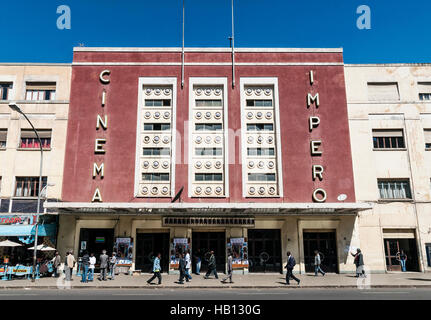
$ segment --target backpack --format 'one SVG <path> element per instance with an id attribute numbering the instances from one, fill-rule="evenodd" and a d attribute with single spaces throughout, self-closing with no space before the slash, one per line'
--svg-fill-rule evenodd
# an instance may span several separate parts
<path id="1" fill-rule="evenodd" d="M 292 267 L 293 267 L 297 264 L 296 263 L 295 259 L 292 255 L 291 260 Z"/>

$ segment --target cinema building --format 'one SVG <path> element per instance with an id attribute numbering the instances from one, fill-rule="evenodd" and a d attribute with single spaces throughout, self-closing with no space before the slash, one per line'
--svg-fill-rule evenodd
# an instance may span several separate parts
<path id="1" fill-rule="evenodd" d="M 359 235 L 361 211 L 369 210 L 374 206 L 365 195 L 355 190 L 355 186 L 367 188 L 364 178 L 353 172 L 351 141 L 349 130 L 348 108 L 342 49 L 235 49 L 234 60 L 230 48 L 186 48 L 183 56 L 181 48 L 75 48 L 72 69 L 70 104 L 61 202 L 44 204 L 46 208 L 59 212 L 58 248 L 62 252 L 72 248 L 78 254 L 84 250 L 98 254 L 102 249 L 119 252 L 124 270 L 150 271 L 152 255 L 162 251 L 163 271 L 176 272 L 176 253 L 187 249 L 202 257 L 204 270 L 208 250 L 215 250 L 219 271 L 224 271 L 227 247 L 234 251 L 234 269 L 238 273 L 281 272 L 288 250 L 295 254 L 301 273 L 313 270 L 313 250 L 319 250 L 323 254 L 327 271 L 343 273 L 354 271 L 353 259 L 349 252 L 364 244 Z M 355 157 L 360 153 L 357 148 L 352 150 Z"/>

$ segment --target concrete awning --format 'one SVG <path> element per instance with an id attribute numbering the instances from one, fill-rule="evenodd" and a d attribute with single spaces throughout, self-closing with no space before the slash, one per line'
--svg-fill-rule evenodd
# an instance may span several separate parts
<path id="1" fill-rule="evenodd" d="M 194 203 L 186 202 L 178 203 L 147 203 L 143 202 L 135 203 L 98 203 L 76 202 L 45 202 L 44 208 L 56 210 L 60 214 L 83 214 L 88 215 L 93 214 L 138 215 L 163 215 L 168 214 L 191 215 L 214 214 L 221 215 L 225 214 L 248 215 L 252 214 L 267 215 L 314 215 L 318 214 L 327 215 L 355 215 L 360 211 L 372 209 L 373 203 L 278 203 L 274 202 L 264 203 Z"/>

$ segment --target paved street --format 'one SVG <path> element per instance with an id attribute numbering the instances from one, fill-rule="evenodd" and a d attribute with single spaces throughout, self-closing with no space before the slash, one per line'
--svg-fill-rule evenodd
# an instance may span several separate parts
<path id="1" fill-rule="evenodd" d="M 260 289 L 264 288 L 271 289 L 277 288 L 288 289 L 294 289 L 298 287 L 295 281 L 291 281 L 290 287 L 285 284 L 285 275 L 274 274 L 261 274 L 233 275 L 234 284 L 222 284 L 220 280 L 225 274 L 219 274 L 219 280 L 212 278 L 207 280 L 203 279 L 203 275 L 198 276 L 194 275 L 192 280 L 181 285 L 177 283 L 178 279 L 178 275 L 169 275 L 163 274 L 163 282 L 161 286 L 155 285 L 155 280 L 153 285 L 149 285 L 145 282 L 152 276 L 149 274 L 143 274 L 139 276 L 118 275 L 115 280 L 101 281 L 96 280 L 89 283 L 80 283 L 80 277 L 73 275 L 73 281 L 66 283 L 63 278 L 43 278 L 39 279 L 34 283 L 27 279 L 16 279 L 9 281 L 0 281 L 0 288 L 12 288 L 19 289 L 32 288 L 36 287 L 40 289 L 74 288 L 72 289 L 84 288 L 113 289 L 117 288 L 128 289 L 174 289 L 182 287 L 187 289 L 200 288 L 230 288 L 243 289 L 247 288 Z M 359 280 L 351 274 L 329 274 L 316 277 L 312 274 L 305 274 L 297 275 L 301 282 L 300 288 L 349 288 L 354 289 L 359 288 L 406 288 L 419 287 L 431 289 L 431 273 L 412 273 L 408 272 L 404 273 L 398 273 L 376 274 L 369 274 L 367 278 L 360 278 Z"/>
<path id="2" fill-rule="evenodd" d="M 208 300 L 285 300 L 313 300 L 315 299 L 330 300 L 431 300 L 431 289 L 425 289 L 406 288 L 400 289 L 373 289 L 369 290 L 347 289 L 301 289 L 297 290 L 275 289 L 228 289 L 192 289 L 188 290 L 174 289 L 158 289 L 154 290 L 132 289 L 82 289 L 66 290 L 52 289 L 0 290 L 0 300 L 73 300 L 94 300 L 98 299 L 109 300 Z"/>

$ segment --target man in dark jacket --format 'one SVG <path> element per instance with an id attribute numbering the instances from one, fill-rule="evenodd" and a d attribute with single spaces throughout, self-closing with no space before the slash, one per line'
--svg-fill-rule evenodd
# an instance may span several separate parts
<path id="1" fill-rule="evenodd" d="M 87 283 L 87 278 L 90 262 L 89 256 L 87 252 L 88 251 L 84 251 L 84 254 L 82 258 L 82 278 L 81 282 L 86 283 Z"/>
<path id="2" fill-rule="evenodd" d="M 186 276 L 186 272 L 185 267 L 186 263 L 185 262 L 184 256 L 181 252 L 179 255 L 179 269 L 180 275 L 179 280 L 179 284 L 184 284 L 184 277 L 185 277 L 187 282 L 189 282 L 188 276 L 187 278 Z"/>
<path id="3" fill-rule="evenodd" d="M 102 250 L 102 255 L 100 255 L 100 274 L 98 279 L 101 280 L 105 281 L 107 280 L 106 277 L 108 265 L 108 261 L 109 257 L 106 253 L 106 250 Z"/>
<path id="4" fill-rule="evenodd" d="M 210 274 L 213 273 L 214 273 L 215 278 L 218 279 L 218 277 L 216 269 L 216 259 L 213 251 L 210 252 L 211 255 L 209 259 L 208 266 L 208 270 L 205 276 L 204 275 L 204 279 L 208 279 Z"/>
<path id="5" fill-rule="evenodd" d="M 287 257 L 288 256 L 286 267 L 285 268 L 287 269 L 286 278 L 286 284 L 288 285 L 291 283 L 289 282 L 291 278 L 297 281 L 298 285 L 300 284 L 300 280 L 293 275 L 293 271 L 294 267 L 296 264 L 296 262 L 293 256 L 289 250 L 287 253 Z"/>

